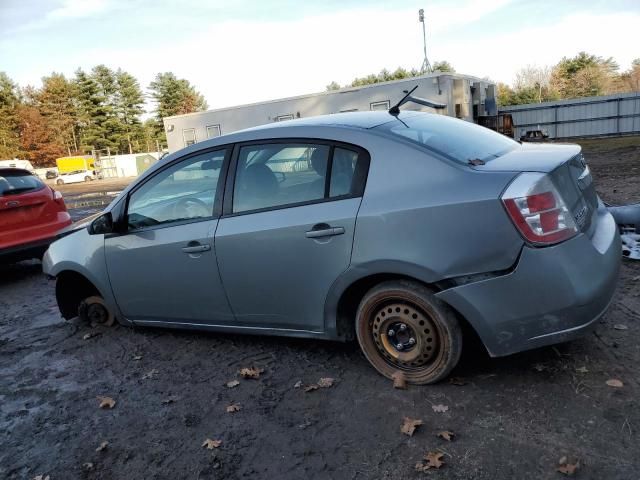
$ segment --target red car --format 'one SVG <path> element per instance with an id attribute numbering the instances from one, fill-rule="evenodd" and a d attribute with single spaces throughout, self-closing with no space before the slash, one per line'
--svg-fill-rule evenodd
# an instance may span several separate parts
<path id="1" fill-rule="evenodd" d="M 47 186 L 36 176 L 26 170 L 17 168 L 0 168 L 0 263 L 6 263 L 35 258 L 41 258 L 48 247 L 55 239 L 57 232 L 72 223 L 61 194 Z"/>

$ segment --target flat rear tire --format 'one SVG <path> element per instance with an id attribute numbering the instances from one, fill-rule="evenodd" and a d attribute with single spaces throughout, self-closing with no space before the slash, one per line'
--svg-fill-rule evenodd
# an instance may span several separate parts
<path id="1" fill-rule="evenodd" d="M 390 379 L 398 372 L 402 372 L 408 383 L 421 385 L 435 383 L 447 377 L 459 361 L 462 349 L 462 331 L 455 312 L 446 304 L 435 297 L 434 292 L 420 283 L 406 280 L 383 282 L 371 289 L 363 298 L 359 306 L 356 317 L 356 334 L 364 355 L 378 372 Z"/>

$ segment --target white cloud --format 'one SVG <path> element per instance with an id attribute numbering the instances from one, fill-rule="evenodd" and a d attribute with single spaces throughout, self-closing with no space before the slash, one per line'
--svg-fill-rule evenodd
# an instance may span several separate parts
<path id="1" fill-rule="evenodd" d="M 104 12 L 109 5 L 108 0 L 64 0 L 62 5 L 47 14 L 46 18 L 51 19 L 83 18 L 96 15 Z"/>
<path id="2" fill-rule="evenodd" d="M 640 24 L 640 13 L 625 12 L 600 15 L 583 13 L 569 15 L 547 25 L 527 28 L 507 33 L 500 33 L 499 29 L 493 34 L 476 38 L 472 43 L 462 40 L 436 46 L 436 50 L 439 58 L 449 59 L 458 70 L 481 76 L 488 76 L 493 79 L 509 83 L 513 81 L 517 70 L 527 65 L 554 65 L 564 56 L 571 57 L 582 51 L 605 57 L 613 56 L 623 70 L 629 68 L 632 60 L 639 56 L 638 48 L 637 31 Z"/>

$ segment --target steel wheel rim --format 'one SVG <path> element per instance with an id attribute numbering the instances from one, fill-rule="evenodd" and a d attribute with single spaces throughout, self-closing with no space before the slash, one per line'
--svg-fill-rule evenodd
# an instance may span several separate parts
<path id="1" fill-rule="evenodd" d="M 99 324 L 103 324 L 107 322 L 109 318 L 109 313 L 105 306 L 98 303 L 93 303 L 89 305 L 88 304 L 86 313 L 87 317 L 92 323 Z"/>
<path id="2" fill-rule="evenodd" d="M 440 330 L 431 317 L 422 309 L 411 302 L 404 300 L 393 300 L 377 306 L 372 309 L 371 324 L 371 336 L 376 349 L 385 362 L 394 368 L 410 372 L 417 371 L 436 364 L 442 352 L 442 336 Z M 401 336 L 398 331 L 402 324 L 406 326 Z M 412 345 L 410 339 L 414 339 L 414 343 Z"/>

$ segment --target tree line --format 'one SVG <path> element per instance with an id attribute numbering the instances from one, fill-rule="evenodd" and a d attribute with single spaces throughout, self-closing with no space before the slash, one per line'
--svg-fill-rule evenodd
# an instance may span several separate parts
<path id="1" fill-rule="evenodd" d="M 610 57 L 605 58 L 583 52 L 573 57 L 563 57 L 556 65 L 543 67 L 529 66 L 520 69 L 512 86 L 498 81 L 496 94 L 498 105 L 513 105 L 535 103 L 547 101 L 611 94 L 634 91 L 640 91 L 640 58 L 634 60 L 629 70 L 620 73 L 619 65 Z M 341 86 L 334 81 L 325 87 L 328 91 L 420 76 L 426 72 L 414 69 L 408 70 L 400 67 L 392 72 L 384 68 L 380 73 L 356 78 L 348 84 Z M 448 61 L 435 62 L 431 71 L 438 72 L 456 72 Z"/>
<path id="2" fill-rule="evenodd" d="M 573 57 L 563 57 L 556 65 L 549 67 L 528 66 L 521 69 L 517 72 L 513 87 L 503 83 L 497 83 L 497 96 L 499 105 L 512 105 L 536 103 L 547 101 L 614 94 L 635 91 L 640 91 L 640 57 L 634 60 L 629 70 L 621 72 L 619 66 L 611 57 L 605 58 L 583 52 Z"/>
<path id="3" fill-rule="evenodd" d="M 172 72 L 159 73 L 149 85 L 145 94 L 135 76 L 120 69 L 113 70 L 104 65 L 97 65 L 88 72 L 79 68 L 71 79 L 57 72 L 43 78 L 40 89 L 29 86 L 22 88 L 12 81 L 4 72 L 0 72 L 0 158 L 17 158 L 30 160 L 35 166 L 51 166 L 56 158 L 67 155 L 86 154 L 96 151 L 103 153 L 135 153 L 152 151 L 166 144 L 162 117 L 205 110 L 207 106 L 205 99 L 187 80 L 177 78 Z M 155 104 L 154 116 L 143 121 L 141 117 L 145 111 L 145 100 L 148 96 Z"/>
<path id="4" fill-rule="evenodd" d="M 84 154 L 94 151 L 117 153 L 134 153 L 152 151 L 167 144 L 162 121 L 163 117 L 205 110 L 207 106 L 205 99 L 187 80 L 178 78 L 171 72 L 158 73 L 144 93 L 136 77 L 120 69 L 114 70 L 104 65 L 97 65 L 87 72 L 79 68 L 71 79 L 57 72 L 43 78 L 41 88 L 17 86 L 4 72 L 0 72 L 0 159 L 15 158 L 27 159 L 37 166 L 52 165 L 56 158 L 67 155 Z M 497 83 L 497 100 L 499 105 L 512 105 L 640 90 L 640 58 L 634 60 L 629 70 L 621 72 L 617 63 L 612 59 L 581 52 L 574 57 L 564 57 L 556 65 L 549 67 L 528 66 L 518 70 L 514 84 Z M 425 72 L 414 69 L 408 70 L 400 67 L 393 71 L 385 69 L 378 73 L 356 78 L 342 87 L 335 81 L 327 86 L 327 91 L 419 76 Z M 433 63 L 432 71 L 455 72 L 454 68 L 447 60 Z M 146 98 L 150 98 L 155 106 L 152 117 L 142 121 Z"/>
<path id="5" fill-rule="evenodd" d="M 339 90 L 341 88 L 349 88 L 390 81 L 416 77 L 422 75 L 427 72 L 416 69 L 412 69 L 408 70 L 399 66 L 397 69 L 392 72 L 387 69 L 383 69 L 377 74 L 372 74 L 362 77 L 357 77 L 351 82 L 343 86 L 334 81 L 325 87 L 327 91 Z M 433 64 L 432 68 L 432 72 L 455 73 L 453 66 L 448 61 L 438 61 Z"/>

